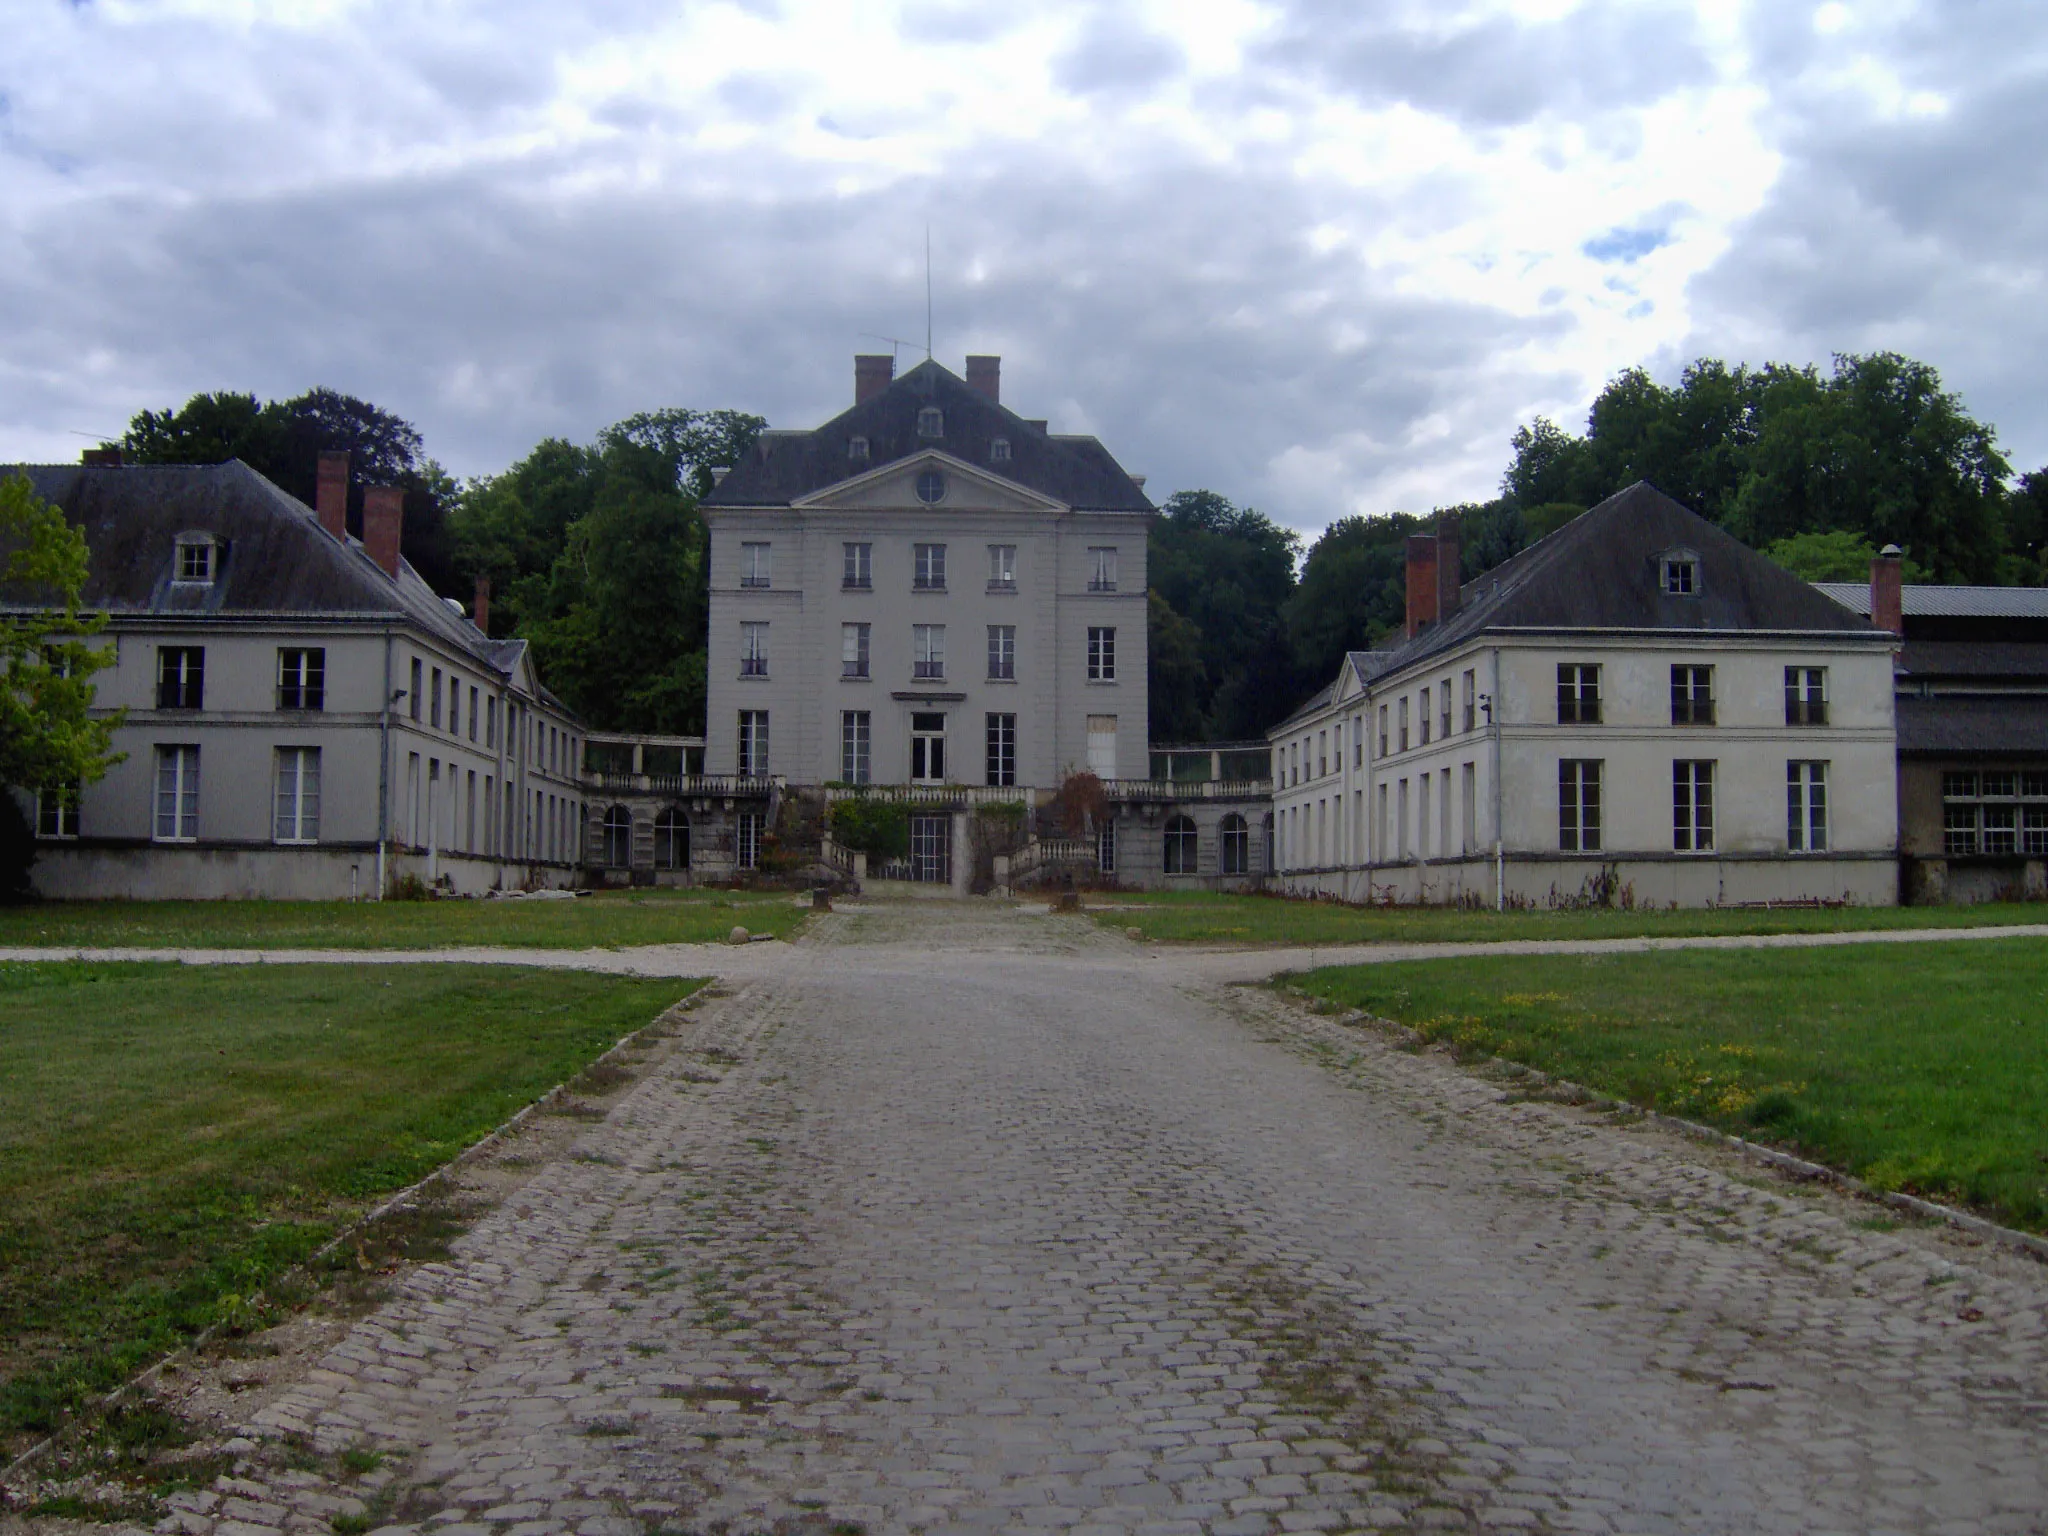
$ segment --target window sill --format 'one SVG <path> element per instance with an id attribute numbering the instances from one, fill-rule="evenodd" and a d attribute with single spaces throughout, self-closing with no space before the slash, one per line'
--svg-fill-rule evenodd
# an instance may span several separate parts
<path id="1" fill-rule="evenodd" d="M 1017 584 L 1013 582 L 1000 582 L 990 581 L 984 590 L 989 594 L 1017 595 L 1018 590 Z"/>
<path id="2" fill-rule="evenodd" d="M 851 584 L 842 582 L 840 590 L 844 593 L 869 593 L 873 591 L 872 583 Z"/>
<path id="3" fill-rule="evenodd" d="M 872 677 L 868 674 L 842 674 L 840 681 L 846 683 L 860 683 L 864 684 L 872 682 Z"/>
<path id="4" fill-rule="evenodd" d="M 1119 685 L 1116 678 L 1103 678 L 1101 679 L 1090 679 L 1086 682 L 1088 687 L 1114 687 Z"/>
<path id="5" fill-rule="evenodd" d="M 1014 677 L 988 677 L 984 681 L 991 685 L 1016 685 L 1019 680 Z"/>
<path id="6" fill-rule="evenodd" d="M 743 683 L 766 683 L 772 681 L 771 677 L 766 673 L 739 674 L 736 680 Z"/>
<path id="7" fill-rule="evenodd" d="M 941 586 L 914 586 L 911 590 L 913 595 L 946 595 L 948 588 Z"/>

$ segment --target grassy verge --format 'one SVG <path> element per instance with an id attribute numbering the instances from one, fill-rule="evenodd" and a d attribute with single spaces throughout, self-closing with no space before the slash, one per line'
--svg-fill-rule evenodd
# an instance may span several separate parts
<path id="1" fill-rule="evenodd" d="M 1271 896 L 1180 892 L 1089 895 L 1086 908 L 1099 923 L 1161 941 L 1247 946 L 1320 945 L 1825 932 L 2048 923 L 2048 903 L 1987 904 L 1964 907 L 1518 911 L 1501 912 L 1434 907 L 1361 908 Z"/>
<path id="2" fill-rule="evenodd" d="M 414 1182 L 700 984 L 510 970 L 395 965 L 368 975 L 336 967 L 190 969 L 154 965 L 0 964 L 0 1460 L 158 1356 L 214 1324 L 257 1325 L 256 1293 L 381 1197 Z"/>
<path id="3" fill-rule="evenodd" d="M 1519 1061 L 1620 1098 L 1780 1145 L 1884 1187 L 1969 1205 L 2017 1227 L 2048 1228 L 2048 941 L 2006 941 L 1804 950 L 1467 959 L 1321 969 L 1295 980 L 1315 997 L 1401 1022 L 1460 1051 Z"/>
<path id="4" fill-rule="evenodd" d="M 723 940 L 736 924 L 756 933 L 786 936 L 803 920 L 804 909 L 790 893 L 689 891 L 600 893 L 574 900 L 391 902 L 52 902 L 0 908 L 0 946 L 57 945 L 140 947 L 300 948 L 422 948 L 484 946 L 577 949 Z"/>

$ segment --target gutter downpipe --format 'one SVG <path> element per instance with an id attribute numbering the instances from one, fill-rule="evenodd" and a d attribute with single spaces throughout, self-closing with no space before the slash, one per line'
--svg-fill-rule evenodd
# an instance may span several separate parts
<path id="1" fill-rule="evenodd" d="M 1503 796 L 1501 780 L 1501 724 L 1502 702 L 1500 690 L 1500 661 L 1498 646 L 1491 650 L 1492 704 L 1490 725 L 1492 738 L 1492 769 L 1494 810 L 1496 881 L 1496 911 L 1504 911 L 1504 875 Z"/>
<path id="2" fill-rule="evenodd" d="M 380 715 L 379 815 L 377 850 L 377 901 L 383 901 L 387 887 L 387 858 L 389 798 L 392 659 L 393 634 L 387 625 L 385 633 L 383 693 Z"/>

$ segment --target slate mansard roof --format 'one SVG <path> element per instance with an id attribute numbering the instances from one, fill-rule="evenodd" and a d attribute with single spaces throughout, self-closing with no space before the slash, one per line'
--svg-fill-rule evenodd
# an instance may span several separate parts
<path id="1" fill-rule="evenodd" d="M 0 467 L 0 475 L 26 474 L 38 495 L 58 508 L 86 536 L 90 564 L 82 604 L 120 620 L 151 617 L 406 622 L 448 643 L 504 677 L 516 671 L 527 645 L 522 640 L 492 640 L 447 605 L 402 557 L 397 579 L 387 576 L 354 537 L 340 543 L 321 527 L 314 511 L 238 460 L 214 465 Z M 218 567 L 210 584 L 173 582 L 178 538 L 203 533 L 216 541 Z M 41 607 L 36 594 L 0 588 L 0 607 Z"/>
<path id="2" fill-rule="evenodd" d="M 784 507 L 824 489 L 933 449 L 1081 511 L 1149 513 L 1155 510 L 1141 488 L 1094 437 L 1054 434 L 987 398 L 936 362 L 926 359 L 877 394 L 809 432 L 764 432 L 752 451 L 701 500 L 704 507 Z M 943 412 L 943 435 L 925 438 L 916 431 L 920 410 L 936 406 Z M 849 457 L 849 439 L 865 436 L 870 448 L 865 460 Z M 1010 458 L 993 460 L 990 446 L 998 437 L 1009 441 Z"/>

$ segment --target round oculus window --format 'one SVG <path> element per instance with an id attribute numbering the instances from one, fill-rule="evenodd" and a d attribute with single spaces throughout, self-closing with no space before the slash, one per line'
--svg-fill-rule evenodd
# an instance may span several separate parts
<path id="1" fill-rule="evenodd" d="M 934 504 L 943 500 L 946 490 L 946 479 L 939 471 L 927 470 L 919 475 L 915 483 L 916 494 L 921 503 Z"/>

